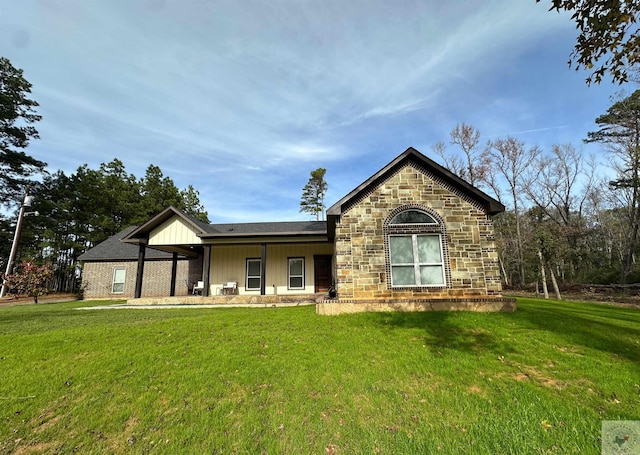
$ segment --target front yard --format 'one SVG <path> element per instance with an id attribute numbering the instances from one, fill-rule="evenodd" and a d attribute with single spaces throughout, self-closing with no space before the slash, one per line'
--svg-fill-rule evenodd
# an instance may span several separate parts
<path id="1" fill-rule="evenodd" d="M 599 453 L 601 420 L 640 420 L 640 310 L 594 304 L 518 299 L 518 312 L 489 314 L 465 313 L 361 314 L 332 317 L 316 316 L 313 307 L 266 309 L 185 309 L 77 311 L 73 308 L 104 302 L 77 302 L 0 308 L 0 453 L 281 453 L 292 454 L 417 453 L 540 454 Z"/>

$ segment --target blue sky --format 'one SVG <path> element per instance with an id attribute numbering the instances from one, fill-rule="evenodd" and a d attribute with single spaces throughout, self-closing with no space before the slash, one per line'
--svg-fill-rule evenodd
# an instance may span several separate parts
<path id="1" fill-rule="evenodd" d="M 437 161 L 430 148 L 437 141 L 448 142 L 450 130 L 461 121 L 479 129 L 482 142 L 510 135 L 548 151 L 552 145 L 569 143 L 590 153 L 599 154 L 597 145 L 582 145 L 582 139 L 595 127 L 594 118 L 605 112 L 619 86 L 606 83 L 589 87 L 583 82 L 587 74 L 569 69 L 567 63 L 577 33 L 568 15 L 549 12 L 547 2 L 536 4 L 534 0 L 470 1 L 250 0 L 0 0 L 0 54 L 25 71 L 43 119 L 37 126 L 42 139 L 33 142 L 26 152 L 48 163 L 48 170 L 72 173 L 84 163 L 94 168 L 117 157 L 140 179 L 150 163 L 156 165 L 182 189 L 191 183 L 197 190 L 212 222 L 284 221 L 310 218 L 299 212 L 300 195 L 312 169 L 326 167 L 329 187 L 326 205 L 331 205 L 411 145 Z"/>

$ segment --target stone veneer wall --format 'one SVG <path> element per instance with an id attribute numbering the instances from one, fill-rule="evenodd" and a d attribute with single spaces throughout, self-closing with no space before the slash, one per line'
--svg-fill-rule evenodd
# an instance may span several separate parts
<path id="1" fill-rule="evenodd" d="M 137 261 L 122 261 L 118 262 L 86 262 L 83 266 L 84 299 L 116 299 L 133 298 L 135 294 L 135 289 L 137 269 Z M 164 297 L 170 295 L 172 260 L 146 260 L 144 269 L 142 293 L 142 297 Z M 188 295 L 186 281 L 189 275 L 191 260 L 179 260 L 177 265 L 176 288 L 176 295 Z M 121 268 L 126 268 L 125 288 L 123 293 L 111 293 L 114 269 Z"/>
<path id="2" fill-rule="evenodd" d="M 336 227 L 335 250 L 335 261 L 338 297 L 339 301 L 389 301 L 422 298 L 426 299 L 443 298 L 476 298 L 499 297 L 501 292 L 498 258 L 495 246 L 492 222 L 481 206 L 437 178 L 417 163 L 409 163 L 390 176 L 379 186 L 345 208 Z M 422 207 L 443 221 L 446 238 L 445 261 L 447 272 L 447 285 L 443 287 L 430 287 L 393 289 L 388 281 L 389 273 L 384 224 L 392 212 L 397 213 L 403 207 Z"/>

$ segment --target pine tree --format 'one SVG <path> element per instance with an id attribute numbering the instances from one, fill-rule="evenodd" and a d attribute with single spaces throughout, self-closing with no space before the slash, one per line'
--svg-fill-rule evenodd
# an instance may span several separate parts
<path id="1" fill-rule="evenodd" d="M 326 168 L 318 168 L 311 172 L 308 183 L 304 186 L 300 203 L 300 212 L 305 212 L 316 216 L 316 220 L 325 220 L 325 210 L 324 199 L 328 186 L 325 180 Z"/>
<path id="2" fill-rule="evenodd" d="M 30 139 L 38 139 L 38 133 L 33 124 L 40 120 L 41 116 L 34 113 L 38 103 L 27 97 L 31 92 L 31 85 L 23 76 L 23 71 L 12 66 L 11 62 L 6 58 L 0 56 L 0 196 L 3 201 L 10 197 L 22 194 L 23 188 L 31 175 L 42 171 L 47 164 L 26 154 L 21 150 L 28 146 Z"/>

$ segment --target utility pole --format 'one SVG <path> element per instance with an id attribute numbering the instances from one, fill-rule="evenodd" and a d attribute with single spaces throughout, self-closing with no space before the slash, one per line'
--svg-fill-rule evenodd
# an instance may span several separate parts
<path id="1" fill-rule="evenodd" d="M 25 215 L 25 210 L 29 207 L 31 207 L 33 197 L 29 195 L 27 190 L 25 194 L 23 202 L 21 205 L 16 225 L 13 241 L 7 266 L 5 273 L 5 277 L 12 273 L 14 263 L 17 253 L 17 249 L 21 233 L 23 220 Z M 0 291 L 0 297 L 4 296 L 8 288 L 6 284 L 6 279 L 3 279 L 2 287 Z"/>

